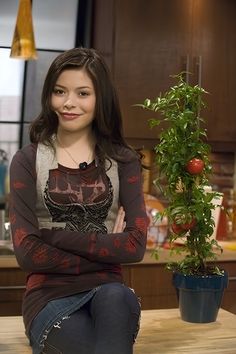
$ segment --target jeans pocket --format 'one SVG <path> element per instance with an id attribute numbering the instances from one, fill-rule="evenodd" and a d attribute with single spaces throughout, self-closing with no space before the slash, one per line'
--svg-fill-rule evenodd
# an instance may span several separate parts
<path id="1" fill-rule="evenodd" d="M 44 348 L 42 352 L 42 354 L 63 354 L 62 352 L 47 342 L 44 343 Z"/>

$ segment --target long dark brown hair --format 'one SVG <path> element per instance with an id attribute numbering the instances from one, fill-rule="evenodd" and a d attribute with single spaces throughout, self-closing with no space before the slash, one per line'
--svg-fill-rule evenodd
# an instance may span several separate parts
<path id="1" fill-rule="evenodd" d="M 122 161 L 122 156 L 117 155 L 117 150 L 113 146 L 120 145 L 132 150 L 127 144 L 123 136 L 123 128 L 120 107 L 117 95 L 111 77 L 110 72 L 104 60 L 97 50 L 79 47 L 71 49 L 64 52 L 54 59 L 50 67 L 46 76 L 42 92 L 41 101 L 42 110 L 38 117 L 32 123 L 30 127 L 30 139 L 32 143 L 42 143 L 52 146 L 52 136 L 57 133 L 58 123 L 58 119 L 56 114 L 51 107 L 51 97 L 54 87 L 59 76 L 64 70 L 73 68 L 78 69 L 85 69 L 92 81 L 94 86 L 96 96 L 95 117 L 92 124 L 92 128 L 96 138 L 96 150 L 98 155 L 103 161 L 107 157 L 112 157 Z"/>

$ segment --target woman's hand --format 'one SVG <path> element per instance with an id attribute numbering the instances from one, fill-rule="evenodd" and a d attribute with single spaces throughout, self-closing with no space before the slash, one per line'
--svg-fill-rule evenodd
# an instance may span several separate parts
<path id="1" fill-rule="evenodd" d="M 112 233 L 118 233 L 123 232 L 124 229 L 126 224 L 125 221 L 125 212 L 123 208 L 124 207 L 120 207 L 118 211 L 118 213 L 115 223 Z"/>

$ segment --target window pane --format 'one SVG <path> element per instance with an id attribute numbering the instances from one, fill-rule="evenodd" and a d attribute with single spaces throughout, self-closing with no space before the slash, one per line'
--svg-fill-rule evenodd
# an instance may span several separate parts
<path id="1" fill-rule="evenodd" d="M 0 13 L 1 17 L 0 26 L 0 34 L 1 32 L 0 41 L 0 45 L 3 46 L 8 46 L 10 47 L 12 42 L 14 31 L 16 21 L 16 17 L 18 9 L 19 0 L 0 0 Z"/>
<path id="2" fill-rule="evenodd" d="M 0 104 L 0 121 L 19 121 L 20 119 L 21 108 L 22 94 L 23 83 L 24 67 L 24 61 L 11 58 L 9 58 L 10 53 L 10 49 L 0 48 Z"/>
<path id="3" fill-rule="evenodd" d="M 1 125 L 0 123 L 0 149 L 4 150 L 7 154 L 8 160 L 10 162 L 14 153 L 18 150 L 19 146 L 19 133 L 20 125 L 18 124 L 6 124 L 2 123 Z"/>
<path id="4" fill-rule="evenodd" d="M 55 51 L 42 51 L 38 50 L 38 59 L 34 61 L 29 61 L 27 65 L 26 72 L 26 79 L 24 99 L 24 105 L 23 120 L 27 122 L 31 121 L 38 116 L 41 110 L 41 94 L 45 77 L 50 66 L 55 57 L 56 57 L 62 52 L 58 51 L 54 52 Z"/>
<path id="5" fill-rule="evenodd" d="M 37 48 L 45 49 L 64 50 L 68 49 L 73 48 L 75 44 L 76 24 L 77 16 L 78 0 L 72 0 L 68 1 L 62 0 L 33 0 L 32 14 L 33 18 L 34 30 L 35 36 L 35 40 Z"/>
<path id="6" fill-rule="evenodd" d="M 33 4 L 32 9 L 33 26 L 35 37 L 36 47 L 46 49 L 60 49 L 65 50 L 74 47 L 75 41 L 78 0 L 71 0 L 67 1 L 63 0 L 33 0 L 32 3 Z M 16 18 L 20 0 L 0 0 L 0 44 L 2 46 L 11 46 L 16 22 Z"/>

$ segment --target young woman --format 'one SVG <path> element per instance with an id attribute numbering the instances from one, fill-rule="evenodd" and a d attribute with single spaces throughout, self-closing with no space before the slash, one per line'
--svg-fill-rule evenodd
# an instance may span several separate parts
<path id="1" fill-rule="evenodd" d="M 28 273 L 26 290 L 23 301 L 23 314 L 26 331 L 34 354 L 44 353 L 83 354 L 129 354 L 133 352 L 133 344 L 138 331 L 140 312 L 140 304 L 134 292 L 123 284 L 120 263 L 141 262 L 145 251 L 146 241 L 147 218 L 142 189 L 141 164 L 139 155 L 127 145 L 122 134 L 122 123 L 119 105 L 109 72 L 101 56 L 94 49 L 74 48 L 63 53 L 54 60 L 47 74 L 42 93 L 42 111 L 32 124 L 30 131 L 31 144 L 24 147 L 16 153 L 12 160 L 10 168 L 10 218 L 15 254 L 20 267 Z"/>

